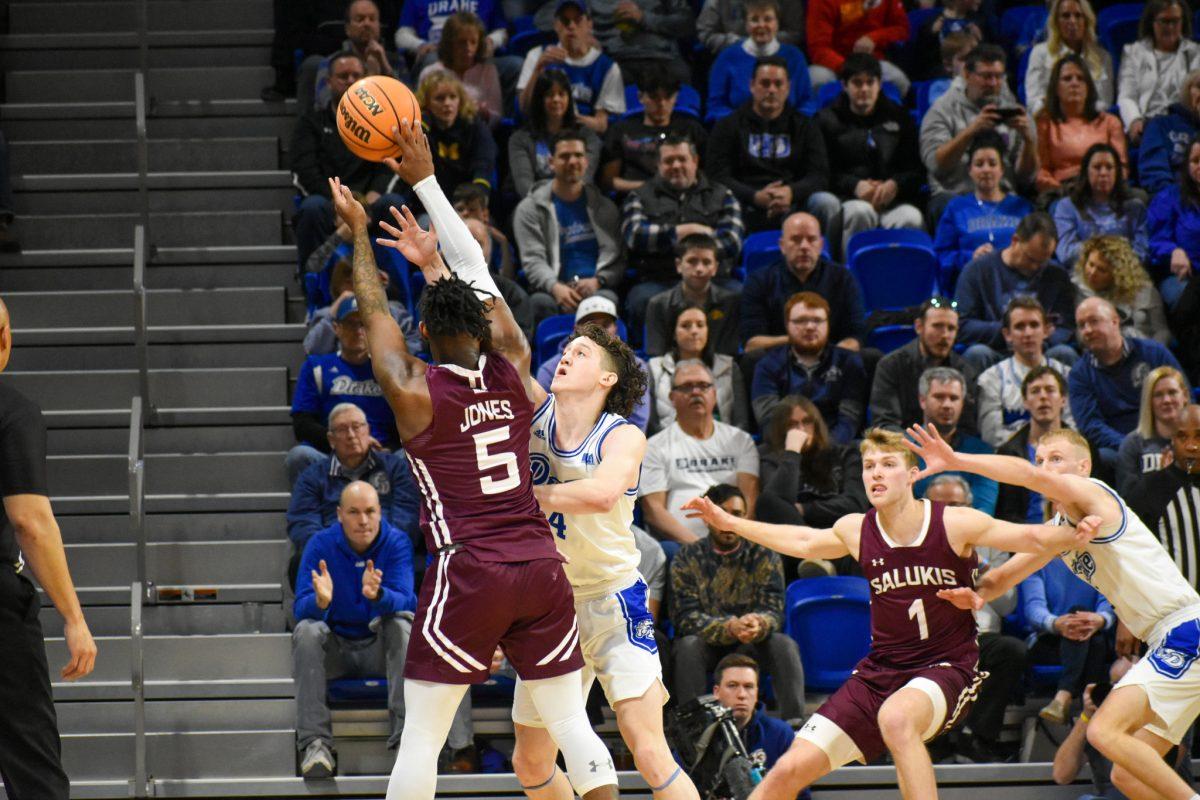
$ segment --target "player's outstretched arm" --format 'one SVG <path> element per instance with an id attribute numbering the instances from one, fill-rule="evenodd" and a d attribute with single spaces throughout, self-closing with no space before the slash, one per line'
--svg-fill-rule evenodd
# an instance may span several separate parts
<path id="1" fill-rule="evenodd" d="M 783 554 L 801 558 L 814 558 L 833 559 L 851 555 L 857 558 L 857 537 L 863 514 L 849 515 L 840 519 L 832 529 L 818 529 L 805 526 L 795 526 L 768 524 L 731 515 L 705 497 L 697 497 L 683 504 L 682 508 L 689 512 L 688 516 L 701 519 L 714 528 L 733 532 L 746 539 Z M 853 552 L 850 544 L 853 540 Z"/>
<path id="2" fill-rule="evenodd" d="M 385 163 L 402 179 L 411 185 L 424 206 L 438 237 L 447 267 L 462 280 L 473 285 L 489 307 L 493 348 L 517 367 L 520 374 L 528 376 L 531 356 L 529 344 L 504 300 L 490 273 L 481 248 L 434 178 L 433 159 L 426 136 L 419 126 L 414 126 L 407 120 L 402 120 L 400 126 L 392 129 L 393 137 L 401 151 L 400 159 L 386 159 Z M 539 403 L 545 393 L 531 393 L 531 399 Z M 536 382 L 530 377 L 527 381 L 527 391 Z"/>
<path id="3" fill-rule="evenodd" d="M 329 179 L 334 206 L 338 216 L 350 226 L 353 235 L 354 251 L 352 266 L 353 286 L 360 314 L 366 328 L 368 345 L 376 378 L 383 384 L 390 384 L 392 389 L 405 390 L 409 380 L 424 375 L 425 363 L 410 354 L 401 328 L 392 316 L 374 257 L 368 233 L 368 217 L 365 209 L 353 196 L 350 190 L 336 177 Z"/>
<path id="4" fill-rule="evenodd" d="M 621 425 L 606 437 L 601 455 L 601 461 L 592 477 L 563 483 L 536 485 L 533 491 L 545 513 L 593 514 L 605 513 L 611 510 L 626 491 L 637 487 L 639 472 L 646 445 L 645 435 L 634 425 Z"/>
<path id="5" fill-rule="evenodd" d="M 1022 487 L 1040 493 L 1047 499 L 1063 508 L 1072 519 L 1080 519 L 1090 514 L 1103 518 L 1105 529 L 1122 524 L 1122 511 L 1114 497 L 1101 486 L 1078 474 L 1064 474 L 1038 468 L 1025 459 L 1011 456 L 957 453 L 940 435 L 934 426 L 910 426 L 905 445 L 925 462 L 925 468 L 918 474 L 918 479 L 944 471 L 961 471 L 975 473 L 999 482 Z"/>
<path id="6" fill-rule="evenodd" d="M 959 552 L 966 552 L 966 546 L 977 547 L 991 547 L 999 550 L 1023 553 L 1057 552 L 1072 547 L 1083 547 L 1095 536 L 1103 524 L 1103 520 L 1097 516 L 1086 516 L 1075 525 L 1018 524 L 995 519 L 988 515 L 969 507 L 952 507 L 945 510 L 946 527 L 952 543 Z"/>
<path id="7" fill-rule="evenodd" d="M 1003 595 L 1016 586 L 1022 581 L 1043 567 L 1058 555 L 1053 551 L 1044 551 L 1036 554 L 1026 553 L 1017 553 L 999 567 L 987 571 L 977 582 L 975 587 L 958 587 L 951 589 L 944 589 L 937 592 L 938 597 L 964 610 L 979 610 L 985 604 Z"/>

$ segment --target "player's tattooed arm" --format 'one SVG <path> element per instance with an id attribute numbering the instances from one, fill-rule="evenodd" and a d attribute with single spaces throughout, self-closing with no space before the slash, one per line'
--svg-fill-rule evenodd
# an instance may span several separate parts
<path id="1" fill-rule="evenodd" d="M 833 559 L 851 555 L 857 558 L 857 535 L 863 514 L 849 515 L 838 520 L 832 529 L 819 529 L 803 526 L 769 524 L 731 515 L 705 497 L 701 496 L 684 503 L 681 508 L 688 513 L 688 517 L 699 518 L 716 529 L 734 532 L 744 538 L 780 553 L 800 558 L 816 558 Z"/>

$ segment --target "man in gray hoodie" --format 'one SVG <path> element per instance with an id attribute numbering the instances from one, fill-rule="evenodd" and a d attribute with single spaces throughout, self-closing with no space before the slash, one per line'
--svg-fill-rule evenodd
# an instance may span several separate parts
<path id="1" fill-rule="evenodd" d="M 573 313 L 583 298 L 602 292 L 616 302 L 616 288 L 625 271 L 625 260 L 620 233 L 620 214 L 615 204 L 595 186 L 584 181 L 587 168 L 586 144 L 580 131 L 563 132 L 554 141 L 551 163 L 554 179 L 536 186 L 517 206 L 513 220 L 514 234 L 531 293 L 535 327 L 544 318 L 560 313 Z"/>
<path id="2" fill-rule="evenodd" d="M 922 122 L 919 141 L 922 161 L 929 172 L 932 195 L 929 205 L 929 219 L 935 223 L 951 198 L 973 189 L 969 179 L 967 153 L 971 141 L 982 131 L 995 130 L 1004 140 L 1005 183 L 1009 189 L 1032 182 L 1037 170 L 1037 154 L 1034 123 L 1024 108 L 1018 104 L 1006 87 L 1006 54 L 998 45 L 981 44 L 968 53 L 963 72 L 929 110 Z"/>

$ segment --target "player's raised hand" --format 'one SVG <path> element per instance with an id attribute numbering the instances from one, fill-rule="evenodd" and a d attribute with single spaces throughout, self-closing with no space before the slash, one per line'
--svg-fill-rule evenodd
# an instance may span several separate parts
<path id="1" fill-rule="evenodd" d="M 376 601 L 379 597 L 382 587 L 382 579 L 383 575 L 382 571 L 376 569 L 372 560 L 368 559 L 362 578 L 362 595 L 371 601 Z"/>
<path id="2" fill-rule="evenodd" d="M 318 607 L 325 610 L 331 603 L 334 589 L 331 575 L 328 571 L 326 562 L 322 558 L 319 562 L 319 570 L 311 570 L 312 583 Z"/>
<path id="3" fill-rule="evenodd" d="M 691 499 L 682 505 L 681 509 L 686 512 L 685 516 L 689 518 L 699 518 L 716 529 L 724 531 L 733 531 L 738 519 L 721 508 L 706 497 L 701 496 Z"/>
<path id="4" fill-rule="evenodd" d="M 925 467 L 918 475 L 918 480 L 925 477 L 945 471 L 955 469 L 957 465 L 957 454 L 941 436 L 936 427 L 932 424 L 925 426 L 918 425 L 910 426 L 907 430 L 908 437 L 903 444 L 925 462 Z"/>
<path id="5" fill-rule="evenodd" d="M 1076 544 L 1082 547 L 1091 542 L 1094 537 L 1098 534 L 1103 523 L 1103 518 L 1097 515 L 1087 515 L 1078 522 L 1075 527 L 1076 533 L 1075 538 Z"/>
<path id="6" fill-rule="evenodd" d="M 350 189 L 341 183 L 339 177 L 331 177 L 329 181 L 335 212 L 353 231 L 364 230 L 369 220 L 366 210 L 359 201 L 355 199 Z"/>
<path id="7" fill-rule="evenodd" d="M 399 126 L 394 126 L 391 131 L 393 139 L 400 148 L 401 154 L 399 158 L 387 158 L 383 161 L 394 173 L 411 186 L 434 174 L 434 164 L 428 140 L 420 124 L 414 125 L 411 120 L 402 119 Z"/>
<path id="8" fill-rule="evenodd" d="M 432 228 L 427 231 L 420 227 L 408 206 L 404 205 L 398 210 L 393 206 L 388 209 L 396 222 L 395 226 L 384 220 L 380 220 L 380 227 L 394 238 L 377 238 L 376 242 L 380 245 L 398 250 L 409 262 L 422 268 L 433 262 L 436 255 L 438 242 L 436 233 Z"/>
<path id="9" fill-rule="evenodd" d="M 942 589 L 937 592 L 938 598 L 949 602 L 956 607 L 963 610 L 972 611 L 980 610 L 984 605 L 984 599 L 970 587 L 957 587 L 950 589 Z"/>

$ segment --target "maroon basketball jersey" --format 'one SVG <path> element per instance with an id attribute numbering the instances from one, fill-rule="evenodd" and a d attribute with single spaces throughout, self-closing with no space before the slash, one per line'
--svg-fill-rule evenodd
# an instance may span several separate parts
<path id="1" fill-rule="evenodd" d="M 456 544 L 466 546 L 480 561 L 517 562 L 545 558 L 564 560 L 555 547 L 547 520 L 533 494 L 529 458 L 529 429 L 534 409 L 516 369 L 503 356 L 482 354 L 477 371 L 451 365 L 431 365 L 425 374 L 433 410 L 433 421 L 424 431 L 403 444 L 422 496 L 421 525 L 430 554 Z"/>
<path id="2" fill-rule="evenodd" d="M 875 509 L 868 510 L 861 527 L 859 562 L 871 586 L 872 658 L 884 665 L 902 669 L 917 668 L 978 653 L 976 623 L 972 612 L 960 610 L 936 596 L 937 590 L 959 586 L 974 587 L 978 560 L 974 552 L 966 559 L 955 553 L 948 541 L 943 519 L 944 504 L 924 500 L 926 514 L 922 532 L 911 546 L 899 546 L 881 529 Z"/>

